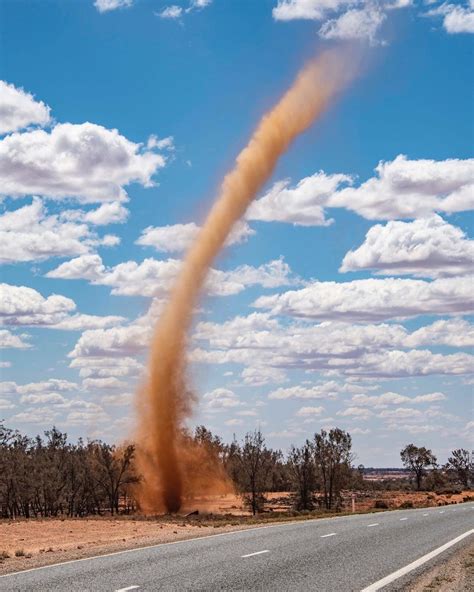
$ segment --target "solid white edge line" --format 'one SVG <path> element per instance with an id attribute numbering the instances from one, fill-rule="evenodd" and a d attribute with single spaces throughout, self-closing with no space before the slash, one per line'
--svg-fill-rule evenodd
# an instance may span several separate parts
<path id="1" fill-rule="evenodd" d="M 263 550 L 261 551 L 260 551 L 244 555 L 241 556 L 241 558 L 246 558 L 254 556 L 263 554 L 271 552 L 268 550 Z"/>
<path id="2" fill-rule="evenodd" d="M 334 536 L 338 533 L 332 532 L 334 533 L 324 534 L 326 535 L 321 535 L 320 538 L 325 538 Z"/>
<path id="3" fill-rule="evenodd" d="M 361 592 L 375 592 L 407 574 L 442 553 L 449 548 L 474 533 L 474 529 L 467 531 L 461 535 L 423 556 L 411 563 L 363 589 Z"/>
<path id="4" fill-rule="evenodd" d="M 132 590 L 137 589 L 140 587 L 137 585 L 132 585 L 127 587 L 115 590 L 115 592 L 126 592 Z"/>
<path id="5" fill-rule="evenodd" d="M 295 525 L 305 525 L 311 523 L 342 520 L 348 518 L 363 517 L 367 515 L 366 513 L 357 514 L 342 516 L 334 516 L 326 518 L 314 518 L 303 520 L 295 521 L 245 528 L 225 533 L 220 533 L 189 538 L 178 541 L 173 541 L 126 549 L 120 551 L 65 561 L 46 565 L 1 575 L 0 579 L 29 572 L 63 566 L 63 565 L 97 559 L 154 548 L 171 545 L 188 543 L 200 540 L 237 534 L 237 533 L 267 529 Z M 394 514 L 401 510 L 387 510 L 376 513 L 379 515 Z M 419 513 L 423 508 L 412 510 L 405 510 L 411 513 Z M 469 506 L 462 509 L 470 509 L 474 510 L 474 506 Z M 470 505 L 473 502 L 463 502 Z M 435 507 L 429 509 L 435 511 Z"/>

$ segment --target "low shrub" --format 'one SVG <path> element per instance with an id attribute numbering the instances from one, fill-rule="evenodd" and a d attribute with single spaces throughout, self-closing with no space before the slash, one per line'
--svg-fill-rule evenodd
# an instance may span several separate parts
<path id="1" fill-rule="evenodd" d="M 374 504 L 374 508 L 377 509 L 388 509 L 389 507 L 389 506 L 385 500 L 376 500 Z"/>
<path id="2" fill-rule="evenodd" d="M 451 486 L 447 487 L 441 487 L 436 489 L 435 492 L 438 495 L 444 495 L 449 496 L 458 494 L 462 493 L 462 489 L 460 487 L 456 486 Z"/>
<path id="3" fill-rule="evenodd" d="M 414 508 L 414 506 L 413 501 L 409 500 L 405 500 L 405 501 L 401 503 L 398 507 L 400 509 L 410 509 Z"/>

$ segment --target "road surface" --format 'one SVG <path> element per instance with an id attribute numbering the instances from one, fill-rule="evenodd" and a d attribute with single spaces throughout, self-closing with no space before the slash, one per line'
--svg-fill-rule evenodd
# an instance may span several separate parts
<path id="1" fill-rule="evenodd" d="M 418 575 L 420 571 L 447 557 L 450 552 L 474 540 L 474 503 L 467 503 L 437 508 L 393 511 L 273 525 L 127 551 L 39 568 L 0 577 L 0 591 L 110 592 L 187 591 L 274 591 L 364 592 L 404 590 L 408 581 Z"/>

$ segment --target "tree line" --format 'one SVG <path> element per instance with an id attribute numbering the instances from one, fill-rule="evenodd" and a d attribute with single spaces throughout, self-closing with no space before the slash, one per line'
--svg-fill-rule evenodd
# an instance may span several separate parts
<path id="1" fill-rule="evenodd" d="M 139 509 L 134 494 L 134 489 L 140 478 L 135 465 L 135 448 L 133 444 L 111 445 L 99 440 L 69 442 L 66 434 L 54 427 L 43 435 L 31 438 L 0 424 L 0 516 L 5 518 L 63 516 L 76 517 L 120 513 L 133 513 Z M 241 495 L 246 506 L 254 515 L 265 510 L 267 492 L 291 492 L 291 501 L 296 510 L 341 509 L 343 490 L 358 490 L 393 487 L 393 483 L 364 481 L 364 466 L 354 466 L 355 455 L 352 450 L 352 439 L 349 433 L 340 429 L 322 430 L 299 447 L 292 446 L 286 455 L 267 446 L 261 430 L 247 433 L 241 442 L 234 441 L 229 444 L 203 426 L 198 426 L 193 433 L 187 435 L 206 450 L 216 463 L 220 463 Z M 445 466 L 439 466 L 431 450 L 409 444 L 400 453 L 408 476 L 404 483 L 398 481 L 396 486 L 433 489 L 456 485 L 463 488 L 470 488 L 474 482 L 473 453 L 463 449 L 454 450 Z"/>
<path id="2" fill-rule="evenodd" d="M 44 432 L 44 437 L 29 438 L 18 431 L 9 429 L 0 424 L 0 516 L 9 518 L 39 516 L 43 517 L 63 515 L 74 516 L 99 515 L 107 511 L 113 514 L 119 512 L 119 508 L 129 511 L 136 510 L 136 505 L 128 487 L 139 480 L 133 468 L 134 445 L 114 446 L 97 440 L 85 442 L 81 439 L 75 444 L 69 443 L 66 434 L 55 428 Z"/>

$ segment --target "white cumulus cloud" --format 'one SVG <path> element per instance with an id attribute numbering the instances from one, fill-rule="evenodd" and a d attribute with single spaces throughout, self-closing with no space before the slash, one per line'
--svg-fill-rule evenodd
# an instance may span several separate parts
<path id="1" fill-rule="evenodd" d="M 0 329 L 0 349 L 24 349 L 32 347 L 28 342 L 25 341 L 25 336 L 19 336 L 14 334 L 10 331 L 5 329 Z"/>
<path id="2" fill-rule="evenodd" d="M 296 385 L 285 388 L 280 388 L 269 393 L 268 398 L 280 400 L 287 399 L 334 399 L 341 390 L 341 386 L 334 382 L 330 382 L 312 386 L 314 387 L 305 387 L 301 385 Z"/>
<path id="3" fill-rule="evenodd" d="M 471 314 L 473 310 L 472 293 L 472 278 L 468 277 L 439 279 L 429 282 L 421 280 L 392 278 L 356 280 L 344 283 L 330 282 L 315 282 L 299 290 L 294 290 L 268 296 L 262 296 L 255 301 L 254 306 L 270 310 L 274 314 L 280 314 L 303 318 L 320 319 L 336 319 L 356 321 L 381 321 L 387 319 L 406 318 L 430 314 Z"/>
<path id="4" fill-rule="evenodd" d="M 151 226 L 144 229 L 136 244 L 143 246 L 150 246 L 159 252 L 179 253 L 185 251 L 192 243 L 198 235 L 200 228 L 197 224 L 192 222 L 185 224 L 178 224 L 156 227 Z M 255 231 L 245 222 L 237 222 L 226 243 L 228 246 L 245 242 L 249 236 L 254 235 Z"/>
<path id="5" fill-rule="evenodd" d="M 436 321 L 429 325 L 422 326 L 406 337 L 405 344 L 408 347 L 417 347 L 423 345 L 445 345 L 453 347 L 465 347 L 470 348 L 474 347 L 474 326 L 466 320 L 459 318 L 445 319 Z"/>
<path id="6" fill-rule="evenodd" d="M 58 279 L 83 279 L 93 281 L 100 279 L 105 273 L 105 267 L 100 256 L 96 254 L 89 254 L 67 261 L 61 264 L 56 268 L 50 271 L 46 275 L 46 277 Z"/>
<path id="7" fill-rule="evenodd" d="M 340 173 L 329 175 L 321 171 L 304 178 L 291 188 L 289 180 L 279 181 L 263 196 L 252 203 L 246 215 L 247 220 L 274 221 L 285 222 L 303 226 L 327 226 L 334 221 L 326 215 L 327 208 L 344 208 L 353 211 L 367 219 L 374 220 L 410 219 L 426 217 L 435 213 L 453 213 L 474 209 L 474 159 L 450 159 L 438 161 L 424 159 L 410 160 L 405 155 L 399 155 L 392 161 L 380 162 L 376 169 L 376 175 L 357 186 L 354 176 Z"/>
<path id="8" fill-rule="evenodd" d="M 165 165 L 165 157 L 128 140 L 115 129 L 110 129 L 91 123 L 73 124 L 65 123 L 56 125 L 50 132 L 39 130 L 11 134 L 0 140 L 0 168 L 1 194 L 13 197 L 35 194 L 54 199 L 74 198 L 83 203 L 122 201 L 128 199 L 124 187 L 135 182 L 147 187 L 153 186 L 153 175 Z"/>
<path id="9" fill-rule="evenodd" d="M 123 223 L 127 220 L 129 212 L 120 202 L 108 202 L 100 205 L 97 209 L 86 212 L 83 216 L 83 220 L 88 223 L 93 225 L 100 226 L 111 224 Z"/>
<path id="10" fill-rule="evenodd" d="M 24 325 L 28 324 L 32 325 L 39 324 L 53 324 L 61 319 L 67 314 L 75 310 L 76 306 L 72 300 L 61 295 L 53 294 L 45 298 L 37 291 L 29 287 L 12 285 L 4 283 L 0 285 L 0 317 L 4 324 L 11 325 L 17 324 Z"/>
<path id="11" fill-rule="evenodd" d="M 367 40 L 371 43 L 376 43 L 376 34 L 390 11 L 407 7 L 411 5 L 411 0 L 293 0 L 279 0 L 272 12 L 273 18 L 278 21 L 309 20 L 322 22 L 319 32 L 320 37 L 327 39 L 352 40 Z"/>
<path id="12" fill-rule="evenodd" d="M 316 407 L 308 406 L 304 407 L 301 407 L 295 414 L 299 417 L 310 417 L 319 416 L 323 413 L 324 409 L 324 407 L 320 406 Z"/>
<path id="13" fill-rule="evenodd" d="M 23 129 L 31 125 L 35 125 L 44 126 L 50 123 L 50 108 L 41 101 L 37 101 L 31 94 L 20 88 L 16 88 L 13 84 L 0 80 L 0 135 Z"/>
<path id="14" fill-rule="evenodd" d="M 110 268 L 105 268 L 99 255 L 85 255 L 63 263 L 58 267 L 47 273 L 47 277 L 67 279 L 89 279 L 93 284 L 109 286 L 113 289 L 111 294 L 133 296 L 166 297 L 170 288 L 182 265 L 181 261 L 176 259 L 169 259 L 165 261 L 148 258 L 140 263 L 133 261 L 124 262 Z M 271 288 L 298 283 L 300 281 L 292 277 L 290 268 L 281 258 L 257 267 L 242 265 L 230 271 L 225 271 L 213 269 L 209 271 L 206 288 L 208 294 L 216 296 L 225 296 L 237 294 L 249 287 L 257 285 L 267 288 Z"/>
<path id="15" fill-rule="evenodd" d="M 275 20 L 287 21 L 303 19 L 304 20 L 321 20 L 326 16 L 328 12 L 332 12 L 351 4 L 358 3 L 353 0 L 278 0 L 277 4 L 273 9 L 272 13 Z"/>
<path id="16" fill-rule="evenodd" d="M 451 159 L 440 161 L 424 159 L 409 161 L 405 155 L 400 155 L 390 162 L 381 162 L 376 168 L 377 176 L 369 179 L 357 187 L 348 187 L 335 192 L 328 201 L 328 207 L 343 207 L 353 211 L 368 219 L 420 218 L 434 212 L 452 213 L 474 209 L 474 159 Z"/>
<path id="17" fill-rule="evenodd" d="M 380 395 L 373 395 L 357 394 L 352 397 L 351 402 L 353 405 L 360 406 L 366 406 L 376 408 L 385 408 L 390 405 L 394 405 L 420 403 L 429 403 L 446 400 L 447 396 L 440 392 L 429 393 L 422 395 L 418 395 L 414 397 L 410 397 L 393 392 L 386 392 Z"/>
<path id="18" fill-rule="evenodd" d="M 120 239 L 113 235 L 98 236 L 96 232 L 89 227 L 88 223 L 96 224 L 97 220 L 91 222 L 88 218 L 94 218 L 97 214 L 102 217 L 102 223 L 111 223 L 111 217 L 105 222 L 104 213 L 100 213 L 100 208 L 86 213 L 80 210 L 64 211 L 59 214 L 49 215 L 41 199 L 35 197 L 31 203 L 14 210 L 7 210 L 0 217 L 0 242 L 2 246 L 0 252 L 0 263 L 11 263 L 29 261 L 39 261 L 54 257 L 69 257 L 84 254 L 100 246 L 114 246 Z M 116 204 L 103 204 L 107 206 Z"/>
<path id="19" fill-rule="evenodd" d="M 204 394 L 203 398 L 204 402 L 204 407 L 206 411 L 211 412 L 223 411 L 230 408 L 240 407 L 241 403 L 237 395 L 231 390 L 224 388 L 217 388 Z"/>
<path id="20" fill-rule="evenodd" d="M 171 5 L 166 7 L 160 12 L 156 14 L 161 18 L 166 19 L 176 19 L 182 16 L 183 12 L 183 8 L 177 5 Z"/>
<path id="21" fill-rule="evenodd" d="M 126 8 L 132 6 L 134 0 L 95 0 L 94 5 L 99 12 L 102 13 L 109 12 L 121 8 Z"/>
<path id="22" fill-rule="evenodd" d="M 443 3 L 442 5 L 427 12 L 426 16 L 436 17 L 441 16 L 443 17 L 443 26 L 447 33 L 451 34 L 468 33 L 474 33 L 474 0 L 470 0 L 463 5 L 447 3 Z"/>
<path id="23" fill-rule="evenodd" d="M 123 317 L 115 316 L 100 316 L 80 314 L 72 314 L 76 308 L 75 302 L 69 298 L 56 294 L 44 297 L 35 289 L 24 286 L 19 286 L 4 283 L 0 285 L 0 324 L 7 326 L 44 326 L 55 329 L 64 330 L 76 330 L 81 331 L 88 328 L 106 327 L 111 325 L 115 325 L 123 321 Z"/>
<path id="24" fill-rule="evenodd" d="M 163 19 L 169 19 L 173 20 L 178 19 L 186 14 L 192 13 L 197 10 L 201 10 L 211 5 L 212 0 L 189 0 L 189 5 L 185 8 L 175 4 L 167 6 L 159 12 L 155 12 L 155 15 Z"/>
<path id="25" fill-rule="evenodd" d="M 351 9 L 336 18 L 326 21 L 321 27 L 319 33 L 321 37 L 327 39 L 350 40 L 355 40 L 366 39 L 373 44 L 377 43 L 376 36 L 382 24 L 386 18 L 385 13 L 378 9 L 371 7 L 360 9 Z"/>
<path id="26" fill-rule="evenodd" d="M 354 251 L 349 251 L 345 256 L 339 271 L 343 272 L 370 269 L 382 275 L 395 275 L 410 274 L 420 277 L 438 277 L 468 274 L 472 271 L 474 259 L 474 241 L 469 240 L 462 230 L 444 221 L 440 216 L 435 216 L 419 219 L 412 222 L 390 221 L 385 226 L 375 225 L 368 231 L 364 243 Z"/>
<path id="27" fill-rule="evenodd" d="M 344 183 L 351 183 L 351 177 L 341 174 L 327 175 L 321 171 L 311 176 L 303 179 L 293 188 L 289 188 L 289 180 L 275 183 L 268 193 L 251 204 L 245 217 L 249 220 L 288 222 L 303 226 L 327 226 L 333 221 L 326 219 L 324 208 L 332 194 Z"/>

